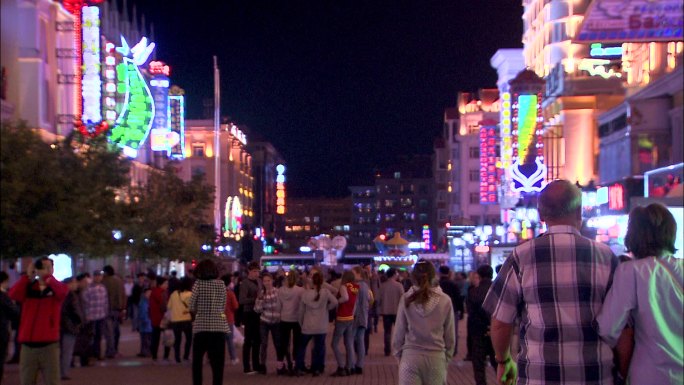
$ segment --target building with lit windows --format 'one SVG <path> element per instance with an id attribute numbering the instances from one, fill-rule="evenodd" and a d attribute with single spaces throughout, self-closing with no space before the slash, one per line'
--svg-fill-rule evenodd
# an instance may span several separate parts
<path id="1" fill-rule="evenodd" d="M 274 242 L 276 238 L 281 237 L 284 229 L 284 221 L 283 214 L 278 214 L 278 183 L 286 184 L 286 179 L 285 174 L 287 170 L 283 159 L 278 151 L 271 143 L 263 141 L 250 141 L 247 146 L 247 151 L 252 155 L 252 172 L 254 179 L 254 227 L 263 229 L 263 236 L 267 242 Z M 281 178 L 284 182 L 278 182 L 279 173 L 278 170 L 279 165 L 283 167 L 284 171 Z"/>
<path id="2" fill-rule="evenodd" d="M 254 180 L 252 173 L 252 157 L 247 150 L 247 135 L 232 123 L 220 124 L 219 144 L 220 176 L 220 185 L 216 188 L 219 192 L 221 230 L 225 238 L 238 241 L 245 236 L 251 236 L 253 222 Z M 217 150 L 214 146 L 214 122 L 210 120 L 186 120 L 185 133 L 185 158 L 179 161 L 176 167 L 177 173 L 182 179 L 187 181 L 191 179 L 193 175 L 204 175 L 207 183 L 215 186 L 215 166 Z M 214 223 L 213 204 L 207 214 L 207 223 Z"/>
<path id="3" fill-rule="evenodd" d="M 348 252 L 355 253 L 373 253 L 376 249 L 372 241 L 378 234 L 380 230 L 379 224 L 378 211 L 377 191 L 375 185 L 369 186 L 350 186 L 352 205 L 352 214 L 348 248 Z"/>
<path id="4" fill-rule="evenodd" d="M 409 158 L 402 159 L 397 165 L 389 167 L 376 174 L 375 179 L 378 225 L 380 234 L 384 234 L 388 237 L 392 237 L 394 233 L 401 232 L 401 237 L 411 242 L 420 242 L 424 244 L 423 249 L 432 251 L 435 239 L 434 201 L 435 197 L 434 186 L 434 179 L 432 175 L 432 157 L 428 155 L 416 155 Z"/>
<path id="5" fill-rule="evenodd" d="M 352 210 L 351 197 L 341 198 L 293 198 L 288 199 L 284 230 L 282 238 L 282 250 L 287 253 L 299 253 L 302 246 L 308 246 L 310 238 L 323 234 L 332 238 L 336 236 L 342 236 L 348 239 L 351 231 Z"/>
<path id="6" fill-rule="evenodd" d="M 531 69 L 540 77 L 546 79 L 546 89 L 543 96 L 544 160 L 547 170 L 547 180 L 561 178 L 585 184 L 590 180 L 597 178 L 599 148 L 597 116 L 619 104 L 624 98 L 620 68 L 622 64 L 619 56 L 612 55 L 612 46 L 602 46 L 577 41 L 579 27 L 591 2 L 590 0 L 567 1 L 563 0 L 525 0 L 523 16 L 523 55 L 526 67 Z"/>
<path id="7" fill-rule="evenodd" d="M 499 94 L 497 89 L 482 89 L 475 93 L 459 92 L 457 100 L 457 107 L 446 110 L 444 127 L 445 145 L 444 153 L 448 155 L 446 162 L 447 176 L 447 193 L 449 197 L 448 214 L 448 222 L 452 224 L 481 225 L 501 222 L 497 194 L 498 181 L 497 170 L 493 171 L 493 179 L 489 179 L 490 166 L 496 167 L 498 142 L 497 126 L 499 119 Z M 495 141 L 492 144 L 493 158 L 480 155 L 484 139 Z M 493 133 L 491 138 L 480 137 L 484 126 L 490 127 L 486 135 Z M 486 199 L 485 190 L 492 194 L 493 200 Z"/>

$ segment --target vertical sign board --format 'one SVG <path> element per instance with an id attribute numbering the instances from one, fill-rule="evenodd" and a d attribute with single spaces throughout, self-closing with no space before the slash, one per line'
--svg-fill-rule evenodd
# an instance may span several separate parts
<path id="1" fill-rule="evenodd" d="M 277 177 L 276 175 L 276 213 L 280 215 L 285 214 L 285 166 L 281 164 L 276 166 Z"/>
<path id="2" fill-rule="evenodd" d="M 497 141 L 497 130 L 495 121 L 481 121 L 480 126 L 480 204 L 497 204 L 497 171 L 496 167 L 497 155 L 496 147 Z"/>
<path id="3" fill-rule="evenodd" d="M 546 172 L 546 168 L 542 162 L 543 158 L 542 149 L 542 128 L 541 93 L 531 94 L 514 95 L 513 114 L 513 154 L 514 162 L 511 168 L 511 172 L 515 191 L 532 192 L 538 192 L 543 189 Z"/>
<path id="4" fill-rule="evenodd" d="M 155 112 L 152 124 L 152 128 L 150 134 L 152 151 L 169 151 L 170 148 L 167 142 L 167 136 L 170 132 L 168 114 L 169 116 L 169 97 L 168 93 L 169 85 L 169 78 L 163 75 L 155 75 L 150 81 L 150 90 L 152 94 L 152 98 L 155 108 Z"/>
<path id="5" fill-rule="evenodd" d="M 184 97 L 183 95 L 169 95 L 169 109 L 170 131 L 171 135 L 176 135 L 179 139 L 175 145 L 170 148 L 170 157 L 178 159 L 184 158 L 185 136 Z"/>

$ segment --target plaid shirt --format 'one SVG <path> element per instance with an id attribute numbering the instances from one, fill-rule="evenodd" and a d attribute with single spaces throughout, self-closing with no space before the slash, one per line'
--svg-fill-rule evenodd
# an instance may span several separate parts
<path id="1" fill-rule="evenodd" d="M 215 279 L 213 280 L 197 280 L 193 286 L 189 306 L 190 312 L 195 314 L 195 319 L 193 323 L 193 333 L 206 332 L 218 332 L 229 333 L 228 325 L 225 314 L 226 292 L 225 284 L 221 280 Z"/>
<path id="2" fill-rule="evenodd" d="M 494 318 L 502 322 L 512 324 L 520 317 L 520 351 L 518 357 L 519 378 L 518 384 L 612 384 L 613 355 L 609 346 L 601 340 L 591 323 L 600 311 L 618 261 L 607 245 L 598 243 L 584 237 L 574 228 L 569 226 L 552 226 L 544 235 L 518 246 L 504 263 L 485 300 L 483 307 Z"/>
<path id="3" fill-rule="evenodd" d="M 257 297 L 254 308 L 254 312 L 260 313 L 260 320 L 269 324 L 272 324 L 280 322 L 281 316 L 282 303 L 279 299 L 278 291 L 276 289 L 272 289 L 271 291 Z"/>
<path id="4" fill-rule="evenodd" d="M 95 321 L 103 319 L 108 315 L 109 309 L 108 294 L 104 284 L 93 284 L 84 291 L 83 298 L 85 315 L 87 321 Z"/>

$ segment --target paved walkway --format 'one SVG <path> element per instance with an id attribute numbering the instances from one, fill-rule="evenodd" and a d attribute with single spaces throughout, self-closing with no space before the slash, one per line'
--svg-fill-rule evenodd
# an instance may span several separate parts
<path id="1" fill-rule="evenodd" d="M 161 364 L 153 365 L 151 359 L 139 358 L 135 357 L 139 346 L 138 334 L 131 332 L 129 324 L 125 324 L 122 328 L 122 336 L 119 347 L 123 357 L 97 362 L 95 366 L 83 368 L 72 368 L 70 374 L 71 380 L 63 381 L 62 385 L 145 385 L 149 384 L 172 385 L 184 385 L 191 384 L 191 367 L 174 364 Z M 385 357 L 383 353 L 382 322 L 380 322 L 378 333 L 371 334 L 370 350 L 366 361 L 363 375 L 336 378 L 329 375 L 336 369 L 335 360 L 329 345 L 331 340 L 332 328 L 326 341 L 326 374 L 315 378 L 309 375 L 296 378 L 275 375 L 275 355 L 273 349 L 269 352 L 268 368 L 271 372 L 266 375 L 243 375 L 241 364 L 233 365 L 226 363 L 223 383 L 234 385 L 289 385 L 307 385 L 311 384 L 332 385 L 389 385 L 397 383 L 397 360 L 393 357 Z M 462 361 L 465 354 L 465 319 L 459 323 L 459 342 L 458 353 L 449 366 L 448 385 L 467 385 L 474 384 L 471 362 Z M 5 377 L 1 384 L 10 385 L 19 385 L 18 374 L 18 365 L 5 365 Z M 211 384 L 211 373 L 208 364 L 204 366 L 204 384 Z M 487 368 L 488 384 L 496 384 L 492 368 Z"/>

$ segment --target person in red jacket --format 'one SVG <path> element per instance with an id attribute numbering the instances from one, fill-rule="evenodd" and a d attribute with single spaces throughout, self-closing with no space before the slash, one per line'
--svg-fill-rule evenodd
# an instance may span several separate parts
<path id="1" fill-rule="evenodd" d="M 18 340 L 22 345 L 20 356 L 20 381 L 22 385 L 35 385 L 38 377 L 38 372 L 41 371 L 47 385 L 60 384 L 60 339 L 61 307 L 69 291 L 68 287 L 53 276 L 53 263 L 51 259 L 44 257 L 29 265 L 26 276 L 22 276 L 18 282 L 11 288 L 9 294 L 10 298 L 22 305 L 19 330 Z"/>
<path id="2" fill-rule="evenodd" d="M 232 274 L 227 274 L 221 277 L 221 278 L 226 286 L 226 296 L 225 313 L 230 333 L 226 333 L 226 338 L 227 348 L 231 362 L 234 365 L 238 363 L 234 340 L 235 314 L 239 306 L 236 295 L 230 287 L 230 283 L 232 278 Z"/>
<path id="3" fill-rule="evenodd" d="M 168 282 L 165 277 L 158 276 L 156 279 L 156 286 L 152 288 L 149 304 L 149 314 L 153 328 L 151 345 L 151 353 L 153 361 L 157 362 L 157 355 L 162 331 L 161 324 L 165 314 L 168 300 L 167 296 Z M 170 347 L 164 346 L 164 362 L 168 362 L 170 351 Z"/>

